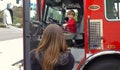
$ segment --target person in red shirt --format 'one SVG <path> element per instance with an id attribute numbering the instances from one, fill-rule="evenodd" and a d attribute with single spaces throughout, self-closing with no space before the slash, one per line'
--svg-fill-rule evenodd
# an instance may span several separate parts
<path id="1" fill-rule="evenodd" d="M 72 10 L 68 11 L 67 14 L 68 19 L 67 23 L 63 24 L 63 28 L 65 29 L 68 28 L 69 30 L 69 32 L 74 33 L 76 33 L 76 22 L 74 18 L 75 14 L 76 13 Z"/>

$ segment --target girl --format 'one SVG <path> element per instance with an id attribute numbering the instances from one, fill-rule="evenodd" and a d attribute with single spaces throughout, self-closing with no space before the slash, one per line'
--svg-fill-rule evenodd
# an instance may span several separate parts
<path id="1" fill-rule="evenodd" d="M 72 69 L 74 65 L 74 60 L 73 56 L 69 50 L 67 48 L 66 41 L 65 41 L 63 32 L 61 28 L 62 27 L 57 26 L 59 25 L 53 24 L 49 24 L 51 25 L 48 25 L 43 33 L 42 39 L 39 44 L 37 49 L 35 49 L 30 52 L 31 66 L 31 70 L 72 70 Z"/>

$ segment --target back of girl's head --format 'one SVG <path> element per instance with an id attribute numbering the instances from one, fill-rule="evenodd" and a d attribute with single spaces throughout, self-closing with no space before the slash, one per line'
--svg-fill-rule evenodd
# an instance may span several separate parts
<path id="1" fill-rule="evenodd" d="M 42 37 L 41 42 L 39 44 L 39 48 L 40 46 L 42 50 L 47 50 L 45 49 L 52 48 L 50 49 L 55 48 L 56 48 L 56 46 L 59 51 L 63 51 L 64 52 L 67 48 L 66 49 L 66 44 L 63 32 L 62 28 L 55 24 L 49 24 L 44 31 Z"/>
<path id="2" fill-rule="evenodd" d="M 54 24 L 51 24 L 47 26 L 43 33 L 42 39 L 39 44 L 38 48 L 36 50 L 36 54 L 39 54 L 39 52 L 44 52 L 44 58 L 43 56 L 42 66 L 43 70 L 53 70 L 54 66 L 58 61 L 59 57 L 61 53 L 65 53 L 67 50 L 67 46 L 65 41 L 64 36 L 62 29 L 62 27 L 61 29 L 58 25 Z"/>

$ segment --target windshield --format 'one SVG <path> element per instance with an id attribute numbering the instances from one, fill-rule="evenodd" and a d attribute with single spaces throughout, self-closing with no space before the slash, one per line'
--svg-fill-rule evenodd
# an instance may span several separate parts
<path id="1" fill-rule="evenodd" d="M 62 15 L 61 11 L 58 11 L 50 7 L 49 6 L 48 12 L 48 16 L 46 17 L 50 17 L 56 20 L 60 20 L 59 21 L 62 19 Z"/>
<path id="2" fill-rule="evenodd" d="M 64 10 L 59 7 L 55 7 L 47 6 L 46 4 L 45 9 L 43 22 L 44 20 L 47 24 L 49 21 L 49 19 L 51 19 L 56 23 L 62 24 L 65 23 L 65 19 L 67 11 L 71 10 L 69 9 L 64 9 Z M 74 17 L 77 22 L 78 20 L 78 10 L 77 9 L 73 9 L 75 12 L 75 17 Z"/>
<path id="3" fill-rule="evenodd" d="M 51 19 L 57 23 L 61 23 L 62 19 L 62 15 L 63 17 L 62 13 L 63 12 L 57 9 L 55 8 L 57 7 L 51 7 L 46 5 L 45 8 L 44 17 L 43 21 L 46 21 L 44 22 L 49 23 L 50 19 Z"/>

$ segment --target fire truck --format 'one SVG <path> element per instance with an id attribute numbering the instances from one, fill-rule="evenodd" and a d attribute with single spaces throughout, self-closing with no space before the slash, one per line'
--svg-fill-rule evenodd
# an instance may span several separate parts
<path id="1" fill-rule="evenodd" d="M 84 56 L 82 60 L 81 59 L 76 69 L 77 70 L 120 70 L 120 0 L 23 0 L 23 26 L 24 46 L 24 70 L 30 70 L 30 58 L 29 51 L 37 47 L 38 41 L 39 43 L 43 32 L 45 28 L 48 24 L 57 24 L 60 26 L 64 23 L 65 23 L 66 12 L 71 9 L 75 11 L 75 15 L 76 25 L 77 30 L 75 35 L 74 37 L 75 41 L 73 42 L 70 34 L 69 33 L 65 33 L 66 40 L 68 45 L 73 47 L 82 48 L 84 49 Z"/>

